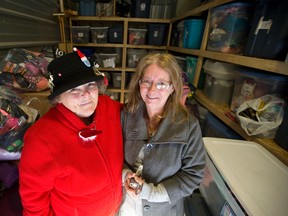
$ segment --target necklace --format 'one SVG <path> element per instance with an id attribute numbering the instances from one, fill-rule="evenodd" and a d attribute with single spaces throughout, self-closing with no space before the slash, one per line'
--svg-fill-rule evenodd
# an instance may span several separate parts
<path id="1" fill-rule="evenodd" d="M 146 121 L 148 133 L 149 138 L 155 137 L 154 136 L 156 133 L 161 120 L 161 119 L 157 117 L 152 119 L 153 118 L 149 119 L 149 117 L 147 117 Z"/>
<path id="2" fill-rule="evenodd" d="M 156 131 L 148 131 L 149 137 L 151 138 L 155 135 Z"/>
<path id="3" fill-rule="evenodd" d="M 157 131 L 157 129 L 153 129 L 153 128 L 149 123 L 148 125 L 148 134 L 151 139 L 156 133 Z"/>

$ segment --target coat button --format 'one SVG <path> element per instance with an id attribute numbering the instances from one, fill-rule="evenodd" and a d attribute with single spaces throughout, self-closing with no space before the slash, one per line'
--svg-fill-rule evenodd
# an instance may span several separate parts
<path id="1" fill-rule="evenodd" d="M 149 150 L 153 148 L 153 144 L 149 143 L 146 145 L 147 150 L 148 149 Z"/>
<path id="2" fill-rule="evenodd" d="M 146 205 L 142 208 L 144 208 L 144 211 L 148 211 L 150 208 L 150 206 L 148 205 Z"/>

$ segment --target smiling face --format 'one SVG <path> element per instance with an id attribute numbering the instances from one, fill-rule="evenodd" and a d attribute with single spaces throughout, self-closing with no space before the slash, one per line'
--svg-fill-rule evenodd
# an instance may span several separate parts
<path id="1" fill-rule="evenodd" d="M 61 103 L 81 118 L 83 118 L 91 116 L 94 112 L 97 106 L 98 102 L 98 87 L 96 82 L 91 82 L 86 84 L 85 84 L 69 90 L 61 94 L 59 98 L 59 103 Z"/>
<path id="2" fill-rule="evenodd" d="M 169 97 L 172 92 L 173 94 L 174 88 L 171 84 L 167 89 L 157 89 L 156 86 L 157 83 L 166 83 L 170 84 L 171 82 L 170 78 L 168 73 L 161 68 L 155 64 L 151 64 L 146 68 L 141 79 L 153 84 L 149 87 L 145 86 L 139 84 L 141 97 L 145 103 L 146 105 L 147 110 L 153 110 L 153 111 L 158 113 L 162 113 L 167 100 Z"/>

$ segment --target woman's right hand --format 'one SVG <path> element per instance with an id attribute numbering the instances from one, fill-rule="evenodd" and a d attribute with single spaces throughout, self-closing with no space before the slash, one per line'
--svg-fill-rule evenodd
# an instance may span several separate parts
<path id="1" fill-rule="evenodd" d="M 126 177 L 125 186 L 125 188 L 127 192 L 131 197 L 136 198 L 137 198 L 142 189 L 143 183 L 144 185 L 144 180 L 140 177 L 135 174 L 136 173 L 129 172 Z"/>

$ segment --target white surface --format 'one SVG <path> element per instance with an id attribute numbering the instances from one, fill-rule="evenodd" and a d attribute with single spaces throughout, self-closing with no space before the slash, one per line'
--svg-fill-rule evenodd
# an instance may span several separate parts
<path id="1" fill-rule="evenodd" d="M 268 151 L 260 145 L 254 142 L 217 138 L 212 138 L 204 137 L 204 143 L 207 153 L 211 158 L 217 168 L 228 185 L 248 214 L 254 216 L 288 216 L 288 167 L 286 166 Z"/>

